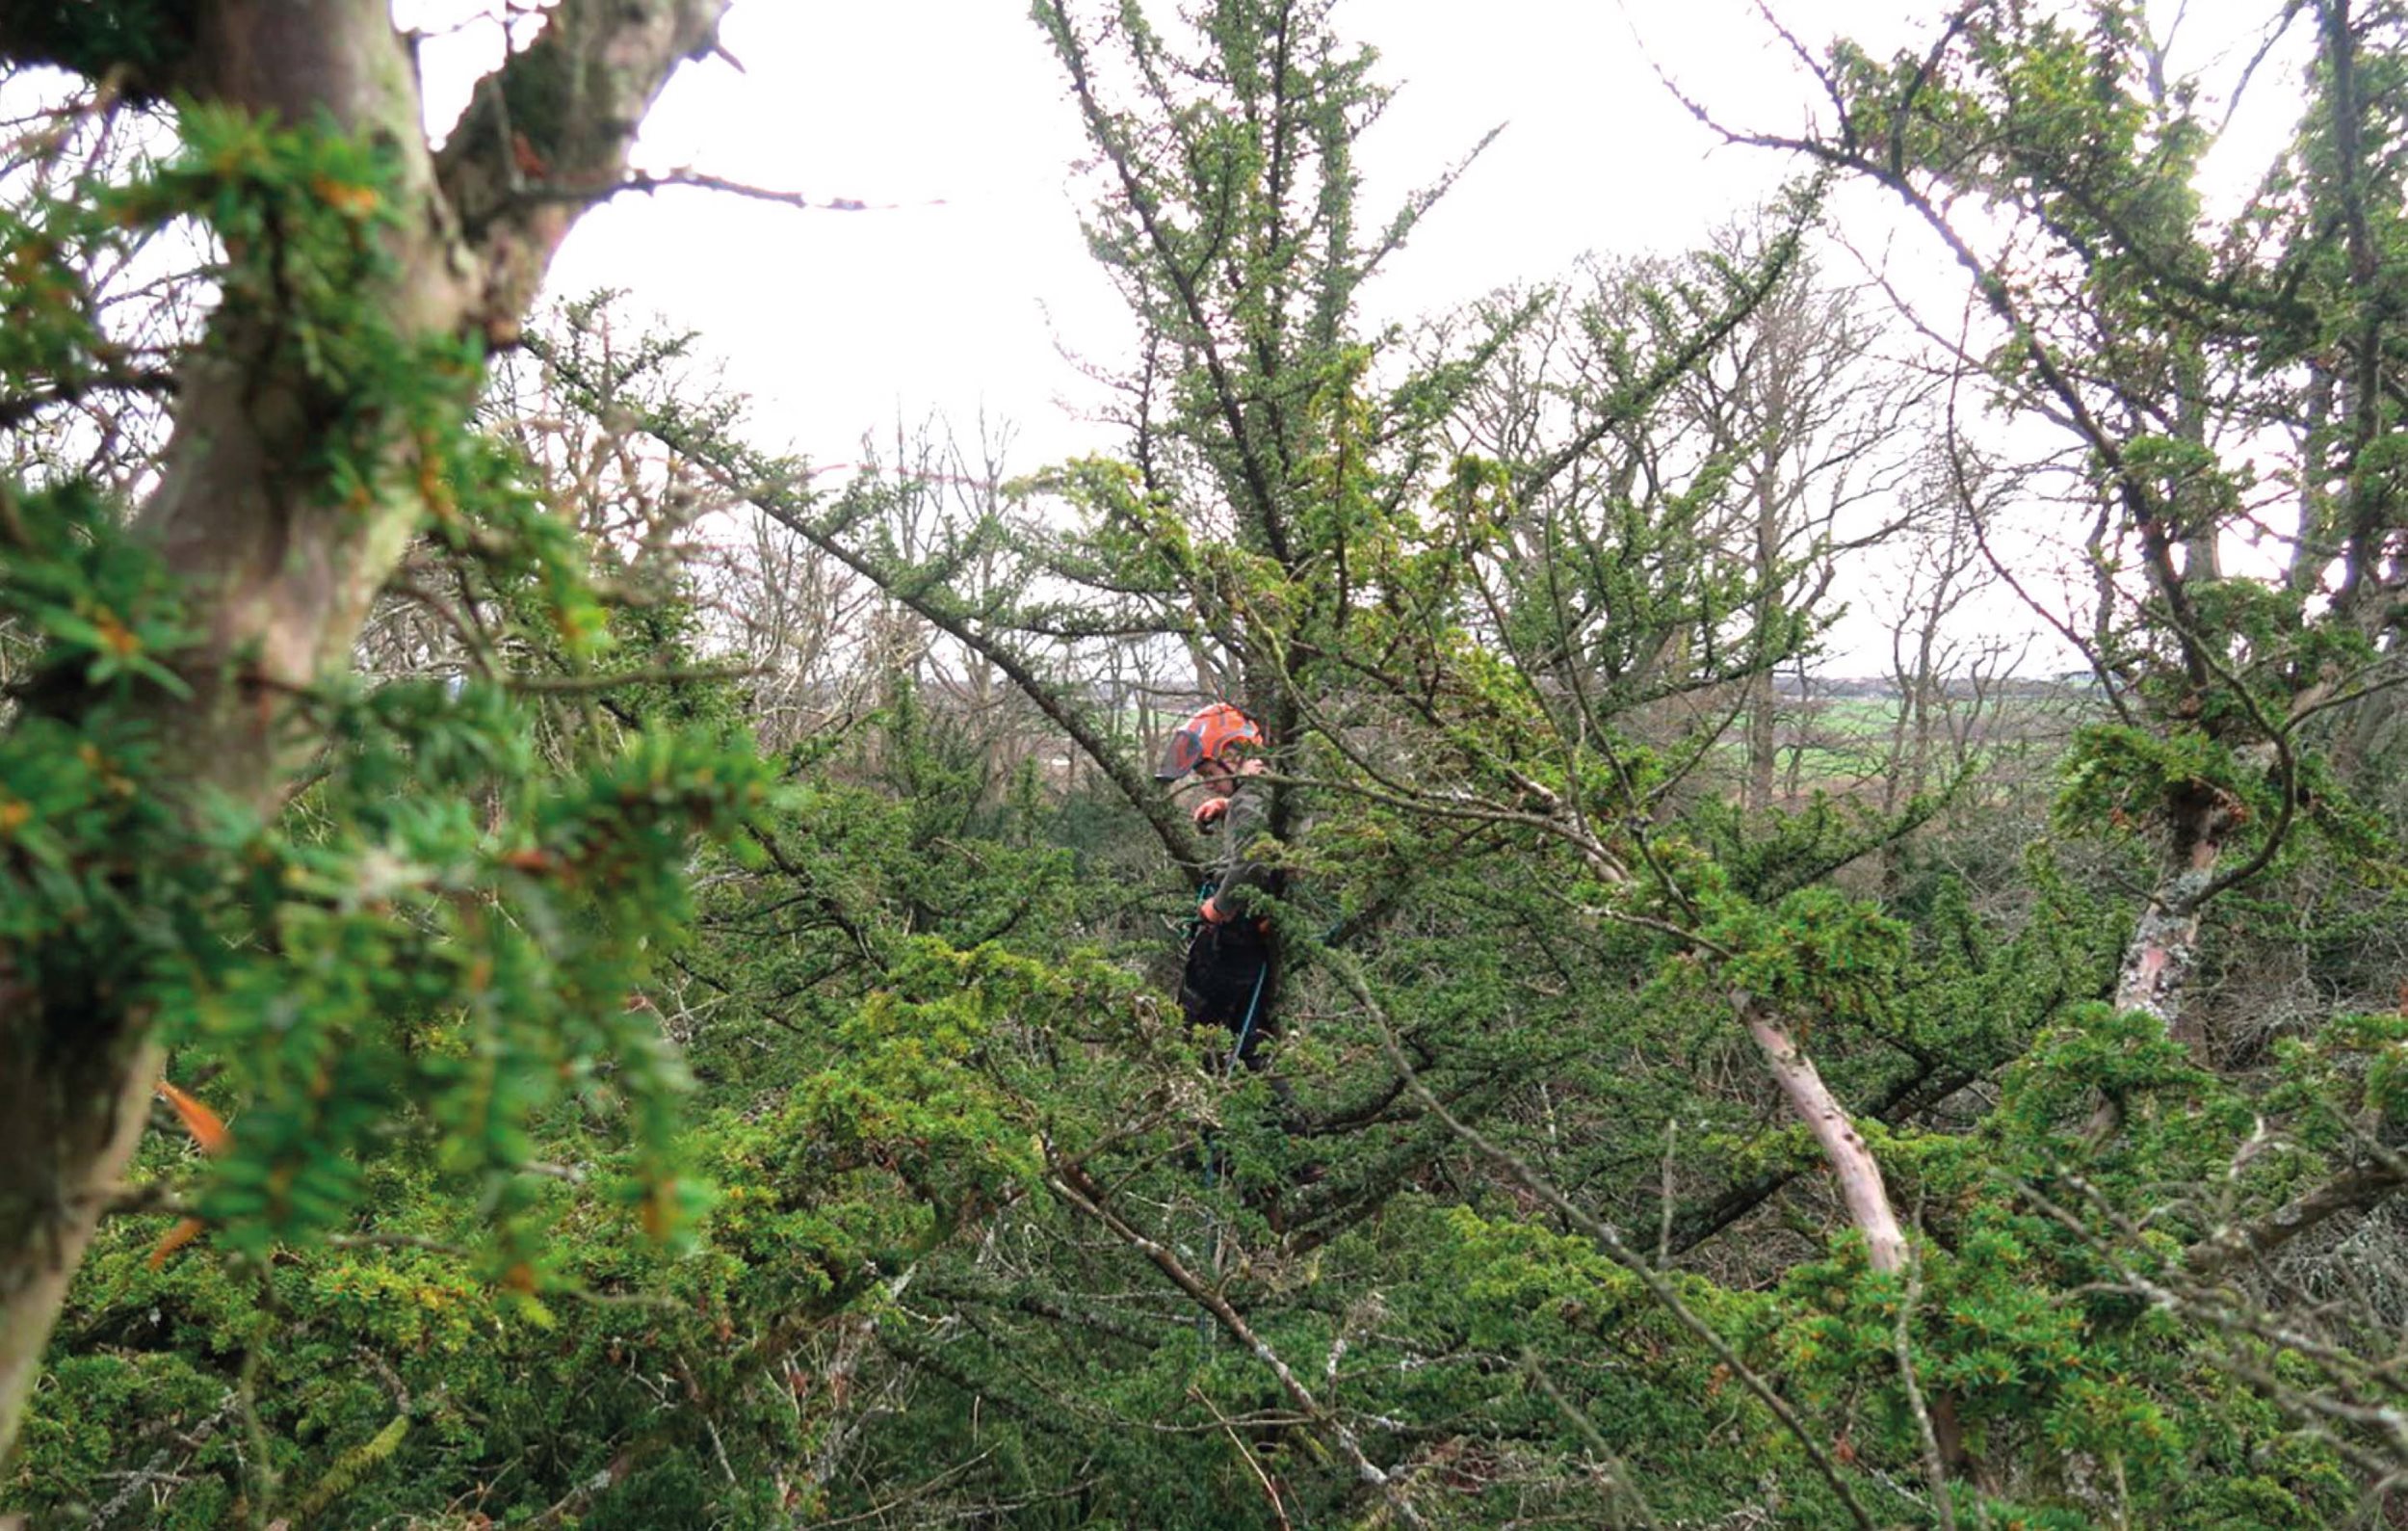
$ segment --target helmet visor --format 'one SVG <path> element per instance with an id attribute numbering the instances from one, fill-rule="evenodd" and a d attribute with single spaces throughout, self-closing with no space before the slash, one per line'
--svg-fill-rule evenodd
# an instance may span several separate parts
<path id="1" fill-rule="evenodd" d="M 1168 782 L 1180 779 L 1194 770 L 1204 760 L 1204 748 L 1201 728 L 1191 723 L 1172 733 L 1166 742 L 1155 774 L 1157 781 Z"/>

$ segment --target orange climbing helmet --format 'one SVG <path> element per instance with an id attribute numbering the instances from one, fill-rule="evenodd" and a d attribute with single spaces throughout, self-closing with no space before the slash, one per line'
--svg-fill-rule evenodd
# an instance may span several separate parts
<path id="1" fill-rule="evenodd" d="M 1253 719 L 1232 704 L 1220 702 L 1208 705 L 1188 718 L 1169 737 L 1155 774 L 1158 781 L 1176 781 L 1206 763 L 1217 760 L 1240 746 L 1264 747 L 1265 735 Z"/>

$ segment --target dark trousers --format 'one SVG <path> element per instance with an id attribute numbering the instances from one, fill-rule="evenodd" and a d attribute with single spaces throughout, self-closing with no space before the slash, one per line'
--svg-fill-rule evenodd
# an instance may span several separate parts
<path id="1" fill-rule="evenodd" d="M 1271 1018 L 1277 984 L 1277 953 L 1274 939 L 1248 919 L 1199 928 L 1188 950 L 1180 995 L 1189 1026 L 1217 1026 L 1231 1033 L 1238 1062 L 1256 1072 L 1267 1066 L 1260 1049 L 1276 1033 Z M 1217 1069 L 1229 1071 L 1225 1054 L 1214 1060 Z"/>

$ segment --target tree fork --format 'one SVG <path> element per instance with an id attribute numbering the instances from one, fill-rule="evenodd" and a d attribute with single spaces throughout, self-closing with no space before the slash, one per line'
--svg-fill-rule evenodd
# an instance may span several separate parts
<path id="1" fill-rule="evenodd" d="M 135 528 L 183 582 L 195 645 L 177 661 L 189 697 L 153 690 L 143 708 L 162 746 L 158 776 L 267 817 L 278 811 L 312 743 L 294 726 L 297 700 L 345 666 L 369 606 L 426 514 L 401 440 L 383 447 L 383 483 L 358 505 L 297 465 L 325 460 L 336 420 L 365 404 L 279 346 L 258 344 L 291 320 L 278 304 L 232 290 L 179 374 L 175 428 Z M 401 213 L 386 233 L 383 274 L 341 296 L 407 345 L 510 338 L 578 208 L 495 194 L 519 184 L 508 143 L 464 133 L 438 164 L 426 145 L 415 66 L 383 0 L 199 0 L 168 15 L 183 41 L 146 86 L 287 123 L 314 123 L 388 148 Z M 47 1339 L 105 1202 L 138 1146 L 159 1063 L 147 1016 L 120 994 L 22 991 L 0 1013 L 0 1181 L 16 1199 L 0 1204 L 0 1466 L 6 1466 Z M 563 0 L 537 40 L 478 88 L 481 102 L 526 69 L 574 70 L 582 111 L 559 125 L 552 172 L 584 184 L 615 176 L 649 105 L 680 60 L 708 50 L 728 0 Z M 42 27 L 0 23 L 0 60 L 44 61 Z M 131 57 L 60 60 L 97 75 L 148 63 Z M 465 424 L 474 399 L 463 378 L 456 416 Z M 476 214 L 474 238 L 464 232 L 463 202 Z M 129 55 L 159 38 L 125 38 Z"/>

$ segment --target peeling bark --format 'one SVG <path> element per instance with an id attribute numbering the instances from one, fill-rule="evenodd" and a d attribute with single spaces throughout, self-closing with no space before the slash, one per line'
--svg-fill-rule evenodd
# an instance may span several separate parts
<path id="1" fill-rule="evenodd" d="M 2186 1043 L 2196 1052 L 2204 1045 L 2204 1036 L 2184 1004 L 2195 966 L 2203 908 L 2216 889 L 2216 866 L 2236 821 L 2232 804 L 2211 789 L 2176 805 L 2167 866 L 2136 922 L 2120 964 L 2113 1001 L 2118 1012 L 2141 1011 L 2156 1019 L 2169 1036 Z"/>
<path id="2" fill-rule="evenodd" d="M 2159 1021 L 2171 1036 L 2185 1032 L 2182 1002 L 2196 963 L 2196 945 L 2200 925 L 2199 894 L 2205 890 L 2210 877 L 2205 871 L 2189 870 L 2170 877 L 2154 889 L 2128 943 L 2119 971 L 2114 1002 L 2118 1011 L 2142 1011 Z"/>

